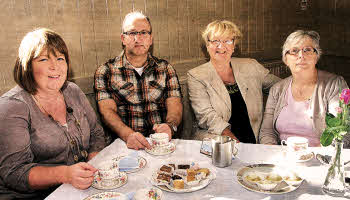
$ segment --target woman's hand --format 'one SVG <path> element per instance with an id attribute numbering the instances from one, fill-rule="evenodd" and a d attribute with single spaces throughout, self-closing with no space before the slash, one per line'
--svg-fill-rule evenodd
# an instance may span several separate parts
<path id="1" fill-rule="evenodd" d="M 80 189 L 87 189 L 92 183 L 94 179 L 94 173 L 98 170 L 89 164 L 84 162 L 80 162 L 80 163 L 75 164 L 67 167 L 65 175 L 69 184 L 70 184 L 74 187 Z"/>
<path id="2" fill-rule="evenodd" d="M 89 161 L 99 153 L 97 152 L 92 152 L 88 154 L 88 156 L 87 160 Z"/>
<path id="3" fill-rule="evenodd" d="M 231 131 L 229 128 L 227 128 L 223 130 L 222 135 L 223 136 L 227 136 L 231 137 L 231 138 L 236 140 L 238 144 L 240 142 L 236 137 Z"/>

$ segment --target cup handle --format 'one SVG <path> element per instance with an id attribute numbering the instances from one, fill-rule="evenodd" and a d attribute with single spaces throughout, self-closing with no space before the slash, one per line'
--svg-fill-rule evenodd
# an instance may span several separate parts
<path id="1" fill-rule="evenodd" d="M 236 147 L 234 147 L 232 152 L 233 156 L 236 156 L 238 152 L 238 148 Z"/>
<path id="2" fill-rule="evenodd" d="M 210 144 L 210 142 L 211 138 L 203 138 L 201 143 L 200 152 L 201 153 L 210 157 L 212 156 L 212 152 L 212 148 L 211 145 L 209 145 L 209 147 L 211 150 L 211 151 L 208 151 L 207 148 L 206 149 L 204 145 L 206 145 L 209 143 Z M 206 144 L 203 143 L 206 141 L 207 141 Z"/>
<path id="3" fill-rule="evenodd" d="M 282 146 L 287 146 L 287 141 L 286 140 L 282 140 L 281 143 Z"/>

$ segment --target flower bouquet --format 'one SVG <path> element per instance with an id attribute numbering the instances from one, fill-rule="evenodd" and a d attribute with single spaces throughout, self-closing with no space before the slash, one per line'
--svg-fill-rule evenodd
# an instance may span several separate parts
<path id="1" fill-rule="evenodd" d="M 330 113 L 327 113 L 325 119 L 327 127 L 322 134 L 320 139 L 320 143 L 324 146 L 329 146 L 333 141 L 335 149 L 335 154 L 332 158 L 331 165 L 328 170 L 328 172 L 324 184 L 322 188 L 324 192 L 330 195 L 335 196 L 342 196 L 345 194 L 345 190 L 344 163 L 342 154 L 343 144 L 343 139 L 344 135 L 348 133 L 349 129 L 349 117 L 350 89 L 343 89 L 340 94 L 339 103 L 339 107 L 337 107 L 337 117 Z"/>

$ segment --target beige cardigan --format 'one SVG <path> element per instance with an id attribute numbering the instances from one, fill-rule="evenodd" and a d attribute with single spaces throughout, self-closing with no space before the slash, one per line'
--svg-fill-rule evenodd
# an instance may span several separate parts
<path id="1" fill-rule="evenodd" d="M 211 62 L 209 62 L 190 70 L 187 74 L 187 80 L 189 92 L 189 98 L 200 128 L 204 129 L 204 131 L 200 131 L 195 134 L 194 139 L 200 139 L 221 134 L 224 129 L 231 125 L 228 122 L 235 110 L 231 108 L 231 102 L 230 97 L 224 84 L 214 68 Z M 231 64 L 235 78 L 243 98 L 246 104 L 251 125 L 257 141 L 257 139 L 263 115 L 263 90 L 267 91 L 272 85 L 281 79 L 275 76 L 276 75 L 269 74 L 269 70 L 265 68 L 254 59 L 242 58 L 231 58 Z M 208 132 L 212 134 L 205 134 Z"/>
<path id="2" fill-rule="evenodd" d="M 325 118 L 326 112 L 330 112 L 336 115 L 335 109 L 339 104 L 339 90 L 344 88 L 348 88 L 347 84 L 343 78 L 343 77 L 324 71 L 318 70 L 318 77 L 316 87 L 313 93 L 311 100 L 311 107 L 313 123 L 313 131 L 320 137 L 322 133 L 326 126 L 325 122 Z M 280 139 L 278 131 L 275 129 L 276 121 L 281 111 L 287 104 L 286 96 L 286 92 L 292 79 L 292 75 L 274 85 L 271 89 L 269 95 L 266 105 L 263 122 L 261 128 L 259 136 L 259 142 L 263 144 L 280 144 Z M 350 147 L 350 134 L 347 134 L 344 138 L 344 147 Z"/>

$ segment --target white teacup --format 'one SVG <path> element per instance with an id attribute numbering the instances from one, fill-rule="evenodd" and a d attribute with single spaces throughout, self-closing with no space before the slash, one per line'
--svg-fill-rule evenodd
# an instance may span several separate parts
<path id="1" fill-rule="evenodd" d="M 157 147 L 163 147 L 169 145 L 169 135 L 166 133 L 153 133 L 155 134 L 151 134 L 150 137 L 151 140 L 152 146 Z"/>
<path id="2" fill-rule="evenodd" d="M 296 137 L 288 137 L 287 140 L 282 140 L 281 143 L 282 146 L 287 145 L 288 153 L 295 157 L 297 159 L 301 158 L 299 157 L 306 154 L 307 154 L 308 146 L 308 139 L 303 137 L 299 137 L 295 136 Z"/>
<path id="3" fill-rule="evenodd" d="M 119 169 L 118 164 L 116 161 L 110 160 L 109 161 L 105 161 L 99 164 L 98 167 L 98 174 L 101 179 L 101 185 L 105 186 L 109 186 L 113 185 L 118 177 L 120 177 L 120 173 Z"/>

